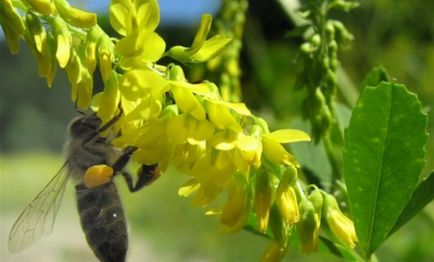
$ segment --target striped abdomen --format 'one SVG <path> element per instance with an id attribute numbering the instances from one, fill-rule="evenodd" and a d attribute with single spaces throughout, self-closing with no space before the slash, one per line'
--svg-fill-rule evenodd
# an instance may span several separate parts
<path id="1" fill-rule="evenodd" d="M 104 262 L 124 262 L 128 247 L 128 241 L 126 221 L 123 211 L 121 202 L 116 188 L 113 182 L 110 182 L 91 189 L 87 188 L 83 185 L 77 185 L 76 188 L 78 209 L 80 217 L 82 228 L 85 233 L 88 243 L 97 257 Z"/>

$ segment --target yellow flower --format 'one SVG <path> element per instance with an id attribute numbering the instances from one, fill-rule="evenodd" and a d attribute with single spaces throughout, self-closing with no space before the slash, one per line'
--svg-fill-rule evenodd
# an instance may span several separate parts
<path id="1" fill-rule="evenodd" d="M 279 243 L 275 241 L 272 241 L 268 246 L 265 252 L 261 258 L 261 262 L 276 262 L 281 261 L 286 254 L 288 246 L 288 245 L 283 246 Z"/>
<path id="2" fill-rule="evenodd" d="M 88 70 L 92 75 L 97 65 L 97 48 L 100 42 L 102 37 L 105 37 L 104 32 L 98 26 L 94 26 L 87 33 L 85 42 L 86 48 L 85 52 L 86 56 L 86 66 Z"/>
<path id="3" fill-rule="evenodd" d="M 211 15 L 207 14 L 202 16 L 201 24 L 197 32 L 191 47 L 175 46 L 170 49 L 167 53 L 167 55 L 181 62 L 199 63 L 207 61 L 213 58 L 222 52 L 224 48 L 231 40 L 231 38 L 219 35 L 215 36 L 210 39 L 206 40 L 206 38 L 210 29 L 212 21 Z"/>
<path id="4" fill-rule="evenodd" d="M 40 13 L 44 15 L 48 15 L 53 14 L 53 13 L 55 10 L 55 8 L 53 4 L 53 1 L 47 0 L 34 0 L 30 1 L 26 1 L 26 3 L 31 5 L 32 9 L 39 13 Z"/>
<path id="5" fill-rule="evenodd" d="M 0 17 L 1 25 L 3 29 L 8 45 L 9 49 L 12 54 L 17 54 L 19 50 L 19 45 L 20 39 L 23 34 L 25 30 L 25 27 L 21 17 L 16 11 L 13 6 L 11 0 L 0 0 Z"/>
<path id="6" fill-rule="evenodd" d="M 291 186 L 287 185 L 285 186 L 280 184 L 277 193 L 277 198 L 276 202 L 280 212 L 286 224 L 291 225 L 296 223 L 300 220 L 300 216 L 297 201 L 296 195 L 294 190 Z"/>
<path id="7" fill-rule="evenodd" d="M 128 70 L 121 78 L 120 81 L 119 90 L 121 94 L 121 104 L 127 121 L 145 121 L 154 120 L 158 118 L 162 112 L 163 106 L 164 93 L 169 89 L 168 81 L 154 71 L 147 69 Z"/>
<path id="8" fill-rule="evenodd" d="M 277 205 L 283 220 L 287 225 L 291 225 L 297 223 L 300 219 L 299 209 L 296 194 L 294 189 L 291 184 L 297 179 L 297 169 L 292 165 L 288 165 L 279 183 L 277 190 L 276 203 Z"/>
<path id="9" fill-rule="evenodd" d="M 136 68 L 145 67 L 149 63 L 158 61 L 162 56 L 164 52 L 166 44 L 163 39 L 157 33 L 150 31 L 140 31 L 134 34 L 128 35 L 123 38 L 117 42 L 116 47 L 117 50 L 121 55 L 120 65 L 124 68 Z"/>
<path id="10" fill-rule="evenodd" d="M 229 190 L 229 196 L 227 201 L 223 209 L 220 219 L 220 223 L 222 231 L 227 232 L 234 232 L 238 231 L 244 227 L 246 223 L 248 216 L 250 195 L 248 191 L 246 181 L 239 179 L 232 179 L 228 186 Z"/>
<path id="11" fill-rule="evenodd" d="M 209 144 L 215 148 L 216 150 L 230 152 L 231 156 L 229 160 L 240 170 L 246 173 L 248 172 L 251 166 L 259 168 L 261 161 L 260 157 L 262 152 L 262 145 L 259 139 L 252 136 L 248 136 L 241 132 L 240 133 L 236 133 L 230 130 L 222 130 L 214 135 L 209 141 Z"/>
<path id="12" fill-rule="evenodd" d="M 103 92 L 101 92 L 93 96 L 92 101 L 92 106 L 94 111 L 97 112 L 98 117 L 103 121 L 103 123 L 107 122 L 113 118 L 120 102 L 120 93 L 118 87 L 118 79 L 117 74 L 114 70 L 110 75 L 111 76 L 104 84 L 105 87 Z"/>
<path id="13" fill-rule="evenodd" d="M 250 111 L 245 107 L 245 104 L 241 103 L 231 103 L 215 99 L 206 99 L 206 108 L 210 121 L 216 128 L 221 129 L 229 129 L 237 133 L 241 132 L 242 129 L 239 123 L 239 119 L 238 118 L 242 116 L 246 116 L 250 115 Z"/>
<path id="14" fill-rule="evenodd" d="M 68 23 L 77 27 L 84 28 L 89 28 L 95 26 L 97 21 L 97 17 L 95 13 L 92 13 L 81 10 L 70 6 L 68 2 L 64 0 L 56 0 L 54 2 L 56 6 L 57 10 L 62 18 Z M 37 0 L 40 1 L 42 0 Z"/>
<path id="15" fill-rule="evenodd" d="M 113 140 L 113 145 L 122 148 L 129 146 L 135 146 L 139 148 L 133 153 L 133 159 L 140 163 L 148 165 L 159 164 L 160 170 L 164 172 L 169 164 L 173 154 L 174 146 L 169 140 L 167 136 L 166 129 L 168 117 L 161 117 L 159 119 L 147 122 L 144 124 L 137 124 L 139 121 L 133 121 L 129 122 L 127 118 L 121 118 L 122 130 L 122 135 Z M 141 120 L 140 123 L 144 123 Z"/>
<path id="16" fill-rule="evenodd" d="M 124 36 L 132 34 L 138 31 L 154 31 L 158 25 L 160 19 L 158 2 L 155 0 L 112 0 L 110 4 L 109 13 L 109 17 L 110 23 L 113 27 L 120 35 Z"/>
<path id="17" fill-rule="evenodd" d="M 262 137 L 263 150 L 264 154 L 268 159 L 277 164 L 298 165 L 296 161 L 294 156 L 285 150 L 281 143 L 290 143 L 302 141 L 310 141 L 310 137 L 305 133 L 303 131 L 291 129 L 281 129 L 271 133 L 263 134 Z"/>
<path id="18" fill-rule="evenodd" d="M 163 54 L 165 49 L 165 42 L 158 34 L 154 32 L 159 22 L 159 9 L 157 1 L 153 0 L 142 1 L 112 0 L 110 6 L 110 11 L 109 16 L 110 22 L 114 29 L 120 34 L 125 37 L 116 43 L 116 48 L 121 55 L 120 65 L 125 68 L 145 67 L 147 63 L 159 60 Z"/>
<path id="19" fill-rule="evenodd" d="M 265 233 L 267 229 L 268 225 L 271 205 L 273 204 L 273 187 L 271 179 L 271 174 L 267 173 L 265 169 L 261 167 L 256 174 L 255 197 L 255 206 L 258 222 L 258 229 L 260 233 Z"/>
<path id="20" fill-rule="evenodd" d="M 177 144 L 181 144 L 185 142 L 188 142 L 193 145 L 211 138 L 214 132 L 212 125 L 206 120 L 198 120 L 188 114 L 182 114 L 169 120 L 167 127 L 167 132 L 168 136 L 173 142 Z"/>
<path id="21" fill-rule="evenodd" d="M 66 24 L 63 19 L 59 17 L 55 17 L 53 21 L 56 41 L 56 57 L 58 61 L 61 68 L 65 67 L 69 61 L 71 52 L 72 38 L 71 34 Z"/>
<path id="22" fill-rule="evenodd" d="M 335 236 L 341 240 L 347 245 L 353 249 L 357 240 L 356 234 L 353 222 L 341 212 L 334 197 L 326 193 L 325 198 L 325 212 L 326 220 L 330 229 Z"/>
<path id="23" fill-rule="evenodd" d="M 54 79 L 57 67 L 57 64 L 55 54 L 55 42 L 54 38 L 50 35 L 48 35 L 47 38 L 47 49 L 45 53 L 45 54 L 39 52 L 35 49 L 31 47 L 32 52 L 36 58 L 36 59 L 38 63 L 38 73 L 40 77 L 46 77 L 48 85 L 50 88 L 52 84 Z"/>
<path id="24" fill-rule="evenodd" d="M 27 26 L 28 32 L 30 36 L 32 39 L 37 51 L 43 54 L 47 53 L 46 52 L 47 46 L 47 34 L 45 29 L 38 18 L 34 13 L 30 12 L 29 11 L 26 15 L 25 21 Z"/>
<path id="25" fill-rule="evenodd" d="M 190 172 L 195 163 L 196 163 L 205 152 L 206 148 L 206 144 L 205 141 L 197 143 L 192 144 L 187 142 L 180 144 L 176 144 L 174 151 L 174 156 L 173 160 L 175 164 L 179 171 L 184 172 Z"/>
<path id="26" fill-rule="evenodd" d="M 303 252 L 308 253 L 317 250 L 318 246 L 318 239 L 320 224 L 320 219 L 319 214 L 315 212 L 315 209 L 313 205 L 308 199 L 302 198 L 300 205 L 300 210 L 301 214 L 300 221 L 296 224 L 297 232 L 299 236 L 301 243 Z"/>
<path id="27" fill-rule="evenodd" d="M 82 68 L 81 59 L 77 53 L 73 48 L 71 51 L 71 56 L 70 60 L 65 68 L 69 82 L 72 84 L 78 84 L 82 79 Z"/>
<path id="28" fill-rule="evenodd" d="M 101 76 L 103 80 L 103 81 L 107 81 L 110 77 L 110 75 L 112 72 L 112 63 L 114 59 L 113 50 L 113 46 L 112 42 L 108 39 L 104 37 L 101 37 L 99 42 L 98 45 L 98 58 Z"/>
<path id="29" fill-rule="evenodd" d="M 189 89 L 182 86 L 177 83 L 172 81 L 171 86 L 171 92 L 173 95 L 175 100 L 178 107 L 182 112 L 189 113 L 198 120 L 205 120 L 205 110 L 202 105 Z"/>
<path id="30" fill-rule="evenodd" d="M 81 81 L 78 83 L 71 83 L 71 93 L 72 99 L 80 109 L 86 109 L 89 107 L 92 95 L 93 89 L 93 78 L 89 73 L 87 70 L 83 70 L 82 73 Z"/>

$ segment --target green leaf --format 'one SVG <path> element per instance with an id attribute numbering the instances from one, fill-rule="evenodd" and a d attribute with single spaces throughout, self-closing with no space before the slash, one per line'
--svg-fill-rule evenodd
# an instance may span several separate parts
<path id="1" fill-rule="evenodd" d="M 431 174 L 418 185 L 415 191 L 414 191 L 410 200 L 407 204 L 404 210 L 401 214 L 394 226 L 389 235 L 393 234 L 397 230 L 414 216 L 418 213 L 428 204 L 434 199 L 434 171 L 432 171 Z"/>
<path id="2" fill-rule="evenodd" d="M 369 86 L 376 86 L 382 82 L 383 81 L 391 81 L 391 79 L 388 73 L 384 67 L 380 66 L 373 68 L 366 76 L 363 81 L 362 86 L 362 87 Z"/>
<path id="3" fill-rule="evenodd" d="M 375 87 L 366 86 L 352 114 L 350 124 L 345 133 L 344 162 L 343 170 L 348 189 L 349 198 L 360 246 L 364 251 L 367 258 L 385 241 L 409 200 L 418 182 L 418 178 L 424 163 L 424 146 L 427 139 L 426 129 L 427 117 L 422 112 L 420 103 L 415 95 L 409 92 L 404 85 L 384 82 Z"/>

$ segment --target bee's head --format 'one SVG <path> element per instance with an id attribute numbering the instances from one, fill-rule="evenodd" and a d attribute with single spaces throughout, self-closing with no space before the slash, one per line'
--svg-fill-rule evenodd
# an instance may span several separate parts
<path id="1" fill-rule="evenodd" d="M 101 120 L 95 115 L 97 114 L 92 114 L 90 115 L 83 115 L 75 118 L 70 122 L 68 130 L 72 138 L 86 138 L 96 133 L 98 129 L 101 124 Z"/>

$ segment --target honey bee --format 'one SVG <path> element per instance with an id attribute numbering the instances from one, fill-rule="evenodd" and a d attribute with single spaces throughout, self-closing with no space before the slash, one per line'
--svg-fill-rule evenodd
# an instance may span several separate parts
<path id="1" fill-rule="evenodd" d="M 124 177 L 131 192 L 135 192 L 156 179 L 159 175 L 157 165 L 143 165 L 140 170 L 135 185 L 131 175 L 124 170 L 136 148 L 128 147 L 123 150 L 116 148 L 110 142 L 116 136 L 110 133 L 106 136 L 102 136 L 101 132 L 108 130 L 120 115 L 101 127 L 101 121 L 95 114 L 79 116 L 71 121 L 68 128 L 70 140 L 65 144 L 67 159 L 58 172 L 24 210 L 13 225 L 9 235 L 9 252 L 15 253 L 27 248 L 42 237 L 52 232 L 56 215 L 59 209 L 62 198 L 69 176 L 76 182 L 77 205 L 82 227 L 89 245 L 98 259 L 104 262 L 120 262 L 125 261 L 128 248 L 127 224 L 118 192 L 112 178 L 120 174 Z M 90 187 L 86 184 L 83 178 L 88 169 L 99 165 L 103 165 L 112 169 L 113 174 L 108 181 L 99 185 Z"/>

